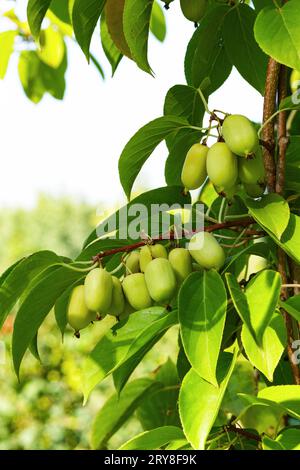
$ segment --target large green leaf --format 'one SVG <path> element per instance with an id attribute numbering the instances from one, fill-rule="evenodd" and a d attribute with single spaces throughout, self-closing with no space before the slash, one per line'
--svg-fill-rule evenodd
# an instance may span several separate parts
<path id="1" fill-rule="evenodd" d="M 7 316 L 10 312 L 25 289 L 32 279 L 50 265 L 60 261 L 60 258 L 54 253 L 50 251 L 40 251 L 18 262 L 13 269 L 6 272 L 6 276 L 5 277 L 0 285 L 0 327 L 2 326 Z"/>
<path id="2" fill-rule="evenodd" d="M 157 0 L 154 0 L 151 16 L 150 23 L 150 29 L 152 33 L 158 40 L 162 42 L 165 40 L 166 34 L 166 23 L 165 16 L 162 9 Z"/>
<path id="3" fill-rule="evenodd" d="M 123 25 L 125 37 L 132 55 L 133 59 L 142 70 L 151 73 L 151 69 L 148 60 L 148 40 L 150 25 L 151 14 L 154 0 L 125 0 L 125 5 L 123 15 Z"/>
<path id="4" fill-rule="evenodd" d="M 74 0 L 52 0 L 51 2 L 50 9 L 61 21 L 67 24 L 71 23 L 69 3 L 73 2 L 74 4 Z"/>
<path id="5" fill-rule="evenodd" d="M 27 6 L 27 17 L 30 29 L 33 35 L 36 40 L 39 38 L 42 22 L 51 3 L 51 0 L 29 0 Z"/>
<path id="6" fill-rule="evenodd" d="M 75 35 L 77 41 L 88 60 L 89 60 L 90 56 L 90 45 L 93 33 L 95 29 L 100 16 L 105 4 L 105 0 L 75 0 L 72 12 L 72 22 Z"/>
<path id="7" fill-rule="evenodd" d="M 125 0 L 106 0 L 105 10 L 105 15 L 108 31 L 114 44 L 119 50 L 122 54 L 132 59 L 131 52 L 128 45 L 124 34 L 123 23 L 123 17 L 125 2 Z"/>
<path id="8" fill-rule="evenodd" d="M 136 216 L 136 214 L 131 215 L 131 209 L 136 205 L 143 205 L 147 212 L 146 216 L 151 228 L 151 217 L 153 218 L 166 211 L 166 208 L 174 204 L 182 206 L 185 204 L 190 204 L 191 200 L 190 195 L 185 195 L 182 190 L 182 186 L 166 186 L 145 192 L 135 198 L 116 212 L 100 223 L 96 230 L 91 233 L 84 245 L 85 249 L 79 257 L 81 259 L 89 259 L 99 251 L 104 251 L 109 243 L 116 246 L 117 248 L 118 244 L 128 244 L 121 233 L 117 240 L 111 239 L 95 241 L 105 229 L 111 225 L 114 226 L 108 232 L 119 230 L 122 226 L 122 214 L 127 214 L 126 224 L 125 229 Z M 141 219 L 139 220 L 143 221 L 143 213 L 140 213 Z M 99 245 L 99 249 L 97 249 L 97 245 Z"/>
<path id="9" fill-rule="evenodd" d="M 277 404 L 282 407 L 286 410 L 288 414 L 296 418 L 296 419 L 300 419 L 300 387 L 297 385 L 281 385 L 277 386 L 267 387 L 259 391 L 258 398 L 261 399 L 268 400 Z"/>
<path id="10" fill-rule="evenodd" d="M 177 133 L 171 144 L 169 154 L 165 166 L 165 180 L 168 185 L 182 185 L 181 178 L 182 168 L 188 151 L 192 145 L 199 142 L 202 136 L 202 132 L 191 129 L 183 129 Z"/>
<path id="11" fill-rule="evenodd" d="M 105 448 L 106 444 L 111 437 L 132 415 L 144 398 L 148 396 L 162 386 L 158 383 L 146 378 L 141 378 L 129 383 L 123 391 L 120 397 L 116 394 L 112 395 L 106 402 L 97 415 L 92 426 L 91 445 L 93 449 L 98 449 Z"/>
<path id="12" fill-rule="evenodd" d="M 216 271 L 213 270 L 202 273 L 197 272 L 191 275 L 184 283 L 180 290 L 179 299 L 179 317 L 182 341 L 187 357 L 192 366 L 201 377 L 214 385 L 218 385 L 216 374 L 217 364 L 221 345 L 226 313 L 227 303 L 227 297 L 225 287 L 221 277 Z"/>
<path id="13" fill-rule="evenodd" d="M 189 123 L 193 125 L 201 127 L 203 119 L 204 113 L 204 105 L 200 97 L 199 92 L 197 89 L 191 86 L 181 85 L 176 85 L 169 89 L 166 95 L 164 105 L 164 115 L 173 115 L 181 117 L 186 118 Z"/>
<path id="14" fill-rule="evenodd" d="M 106 22 L 104 12 L 101 16 L 100 27 L 101 41 L 104 52 L 107 58 L 110 63 L 112 70 L 112 74 L 113 76 L 123 56 L 119 50 L 114 43 L 108 31 L 107 23 Z"/>
<path id="15" fill-rule="evenodd" d="M 120 393 L 132 373 L 141 361 L 145 355 L 159 340 L 166 332 L 171 327 L 178 323 L 178 311 L 173 311 L 165 314 L 160 318 L 155 321 L 139 334 L 130 346 L 128 351 L 116 368 L 114 372 L 114 382 L 116 390 Z"/>
<path id="16" fill-rule="evenodd" d="M 19 309 L 15 321 L 12 342 L 12 351 L 14 367 L 18 376 L 21 362 L 26 350 L 37 332 L 43 321 L 54 305 L 56 301 L 68 287 L 76 281 L 83 274 L 76 271 L 71 270 L 65 267 L 61 266 L 59 270 L 56 270 L 47 275 L 46 270 L 44 277 L 28 292 Z"/>
<path id="17" fill-rule="evenodd" d="M 280 314 L 276 313 L 273 317 L 269 325 L 265 330 L 262 339 L 261 345 L 259 347 L 250 333 L 246 325 L 243 325 L 241 336 L 242 343 L 249 360 L 253 365 L 255 367 L 265 375 L 269 381 L 273 382 L 273 375 L 286 346 L 286 331 L 284 321 Z"/>
<path id="18" fill-rule="evenodd" d="M 137 416 L 144 430 L 148 430 L 164 426 L 176 426 L 180 425 L 177 402 L 178 402 L 179 386 L 179 380 L 176 367 L 172 361 L 169 358 L 164 364 L 155 371 L 154 376 L 155 381 L 162 383 L 163 387 L 159 390 L 151 395 L 151 397 L 145 399 L 137 410 Z"/>
<path id="19" fill-rule="evenodd" d="M 276 8 L 272 7 L 262 10 L 259 14 L 256 21 L 254 31 L 256 40 L 261 48 L 266 54 L 271 56 L 279 62 L 294 69 L 300 70 L 300 31 L 298 26 L 300 19 L 300 5 L 298 0 L 291 0 L 282 7 Z"/>
<path id="20" fill-rule="evenodd" d="M 262 94 L 264 94 L 267 63 L 267 57 L 259 47 L 255 40 L 253 31 L 256 15 L 253 9 L 244 4 L 240 4 L 237 8 L 233 8 L 225 17 L 223 32 L 226 52 L 233 65 L 234 65 L 246 81 L 249 83 Z"/>
<path id="21" fill-rule="evenodd" d="M 119 159 L 119 166 L 120 180 L 124 190 L 129 199 L 133 184 L 142 167 L 159 143 L 175 131 L 177 131 L 183 128 L 189 127 L 188 122 L 183 118 L 172 116 L 165 116 L 156 119 L 147 124 L 138 131 L 129 141 L 126 145 Z"/>
<path id="22" fill-rule="evenodd" d="M 196 88 L 200 87 L 208 95 L 219 88 L 223 84 L 230 74 L 232 66 L 227 56 L 223 42 L 222 33 L 222 29 L 224 20 L 229 11 L 230 7 L 226 5 L 219 5 L 212 9 L 204 18 L 195 32 L 188 46 L 185 59 L 185 73 L 188 85 L 194 86 Z"/>
<path id="23" fill-rule="evenodd" d="M 256 11 L 258 12 L 264 8 L 268 7 L 269 6 L 273 6 L 274 4 L 273 0 L 253 0 L 253 3 Z"/>
<path id="24" fill-rule="evenodd" d="M 286 158 L 286 163 L 285 188 L 291 190 L 295 191 L 299 194 L 300 190 L 300 136 L 296 135 L 290 137 L 290 141 L 288 146 Z"/>
<path id="25" fill-rule="evenodd" d="M 158 427 L 158 428 L 147 431 L 136 436 L 125 443 L 119 448 L 120 451 L 129 450 L 156 450 L 161 448 L 165 446 L 169 443 L 174 440 L 183 439 L 184 437 L 183 431 L 179 427 L 171 426 Z"/>
<path id="26" fill-rule="evenodd" d="M 221 354 L 218 364 L 217 376 L 219 387 L 214 386 L 201 378 L 194 369 L 191 369 L 184 378 L 180 392 L 179 399 L 179 411 L 185 435 L 194 448 L 198 450 L 204 450 L 207 437 L 217 417 L 225 392 L 236 362 L 237 350 L 235 354 L 225 353 Z"/>
<path id="27" fill-rule="evenodd" d="M 270 231 L 271 231 L 279 240 L 289 224 L 290 212 L 288 203 L 278 194 L 269 194 L 262 197 L 261 200 L 255 200 L 248 198 L 245 201 L 250 213 L 259 224 Z"/>
<path id="28" fill-rule="evenodd" d="M 0 33 L 0 52 L 1 50 L 0 57 L 0 79 L 3 79 L 5 76 L 9 62 L 10 57 L 13 51 L 15 38 L 18 32 L 14 31 L 5 31 Z"/>
<path id="29" fill-rule="evenodd" d="M 157 321 L 160 321 L 164 313 L 164 308 L 160 307 L 153 307 L 148 309 L 133 313 L 129 316 L 128 320 L 124 320 L 115 326 L 113 330 L 108 332 L 98 343 L 90 354 L 83 363 L 82 372 L 82 386 L 85 402 L 95 386 L 120 365 L 126 356 L 133 342 L 138 340 L 139 336 L 144 334 L 148 340 L 147 332 L 148 328 L 153 328 L 153 324 Z"/>

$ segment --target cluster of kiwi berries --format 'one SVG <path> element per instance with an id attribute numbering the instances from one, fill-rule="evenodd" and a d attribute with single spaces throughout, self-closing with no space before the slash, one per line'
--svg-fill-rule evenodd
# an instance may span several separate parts
<path id="1" fill-rule="evenodd" d="M 181 178 L 183 184 L 186 190 L 192 190 L 200 188 L 206 180 L 207 176 L 219 194 L 225 197 L 230 201 L 239 190 L 241 183 L 247 195 L 253 198 L 259 198 L 264 194 L 265 188 L 265 172 L 261 149 L 259 143 L 257 132 L 253 124 L 247 117 L 240 115 L 228 115 L 223 122 L 221 130 L 221 140 L 216 143 L 209 148 L 203 144 L 194 144 L 189 150 L 186 156 L 182 171 Z"/>
<path id="2" fill-rule="evenodd" d="M 70 296 L 68 311 L 68 322 L 75 331 L 75 335 L 79 337 L 79 331 L 86 327 L 93 321 L 102 319 L 107 313 L 121 319 L 125 318 L 132 312 L 149 308 L 153 305 L 162 305 L 167 307 L 175 297 L 182 282 L 194 271 L 205 269 L 220 269 L 225 261 L 225 253 L 212 234 L 205 232 L 199 232 L 191 238 L 188 248 L 175 247 L 168 252 L 165 246 L 160 243 L 143 246 L 140 250 L 130 252 L 124 260 L 126 273 L 122 280 L 112 275 L 102 267 L 95 268 L 87 274 L 84 284 L 74 288 Z"/>
<path id="3" fill-rule="evenodd" d="M 180 4 L 182 12 L 186 19 L 193 22 L 197 27 L 199 21 L 201 20 L 205 13 L 206 9 L 208 5 L 208 0 L 180 0 Z M 167 9 L 169 9 L 170 5 L 174 0 L 161 0 L 164 2 L 166 10 Z"/>

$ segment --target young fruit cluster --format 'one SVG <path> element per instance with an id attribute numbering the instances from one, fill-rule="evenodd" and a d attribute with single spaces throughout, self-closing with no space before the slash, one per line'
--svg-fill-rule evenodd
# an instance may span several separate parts
<path id="1" fill-rule="evenodd" d="M 190 241 L 188 248 L 174 248 L 168 253 L 164 245 L 160 244 L 148 245 L 143 246 L 139 251 L 132 251 L 125 260 L 126 273 L 122 280 L 112 275 L 102 268 L 96 268 L 89 272 L 83 285 L 75 287 L 71 294 L 68 309 L 68 321 L 78 337 L 80 330 L 86 327 L 94 320 L 103 318 L 107 314 L 122 318 L 135 311 L 146 309 L 154 304 L 168 306 L 176 295 L 181 284 L 194 270 L 209 269 L 218 269 L 225 263 L 225 255 L 223 249 L 211 233 L 202 232 L 194 235 Z"/>
<path id="2" fill-rule="evenodd" d="M 205 182 L 207 175 L 213 184 L 217 192 L 230 200 L 237 192 L 241 182 L 248 196 L 255 198 L 261 197 L 265 190 L 265 173 L 261 149 L 255 127 L 249 119 L 241 115 L 229 115 L 224 120 L 221 131 L 224 141 L 217 142 L 209 148 L 205 145 L 201 144 L 194 144 L 189 150 L 186 156 L 182 171 L 181 178 L 183 184 L 186 190 L 198 189 Z"/>

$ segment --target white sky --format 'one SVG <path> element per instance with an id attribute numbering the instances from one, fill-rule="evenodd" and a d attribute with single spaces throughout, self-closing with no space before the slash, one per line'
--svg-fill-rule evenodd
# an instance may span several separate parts
<path id="1" fill-rule="evenodd" d="M 0 157 L 1 161 L 0 184 L 0 206 L 33 206 L 40 191 L 58 196 L 67 195 L 96 204 L 104 201 L 110 204 L 125 202 L 125 198 L 119 182 L 117 167 L 119 155 L 127 141 L 138 129 L 149 121 L 161 115 L 164 97 L 168 89 L 175 84 L 184 83 L 183 62 L 186 46 L 194 30 L 193 24 L 184 19 L 179 11 L 179 2 L 175 2 L 167 13 L 168 23 L 168 33 L 166 41 L 162 44 L 153 38 L 149 45 L 149 56 L 151 65 L 156 74 L 154 79 L 138 69 L 129 59 L 123 59 L 113 79 L 110 78 L 110 67 L 102 51 L 98 35 L 94 36 L 92 50 L 105 68 L 107 79 L 103 82 L 93 65 L 88 66 L 82 52 L 77 45 L 69 45 L 69 65 L 67 73 L 67 87 L 65 99 L 61 102 L 46 95 L 39 105 L 34 105 L 24 95 L 17 73 L 17 54 L 12 57 L 6 79 L 0 83 Z M 234 72 L 224 86 L 210 98 L 210 109 L 217 108 L 226 111 L 247 114 L 250 119 L 260 120 L 263 101 L 259 94 Z M 164 185 L 164 163 L 168 153 L 162 144 L 145 165 L 134 187 L 154 188 Z"/>

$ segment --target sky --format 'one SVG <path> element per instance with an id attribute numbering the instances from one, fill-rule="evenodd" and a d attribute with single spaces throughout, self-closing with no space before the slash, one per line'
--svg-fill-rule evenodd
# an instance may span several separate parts
<path id="1" fill-rule="evenodd" d="M 183 62 L 187 44 L 194 31 L 194 26 L 181 15 L 178 1 L 166 13 L 168 31 L 166 41 L 162 45 L 154 37 L 149 40 L 149 61 L 155 73 L 155 79 L 143 72 L 129 59 L 123 59 L 114 77 L 110 79 L 110 67 L 102 51 L 98 32 L 93 36 L 92 51 L 106 71 L 106 78 L 104 82 L 93 65 L 89 65 L 77 44 L 68 44 L 69 64 L 66 77 L 67 85 L 64 101 L 58 101 L 47 95 L 37 106 L 26 98 L 19 81 L 17 69 L 17 53 L 12 56 L 6 77 L 0 84 L 0 156 L 1 160 L 0 185 L 0 207 L 33 207 L 40 192 L 58 196 L 66 195 L 78 200 L 84 200 L 96 206 L 103 204 L 124 204 L 125 198 L 118 176 L 118 159 L 126 143 L 138 129 L 151 120 L 162 115 L 164 98 L 169 88 L 176 84 L 185 84 Z M 262 107 L 262 97 L 238 75 L 235 69 L 225 84 L 209 98 L 209 109 L 221 109 L 227 112 L 246 114 L 249 118 L 257 121 L 261 119 Z M 146 163 L 137 180 L 134 189 L 150 189 L 164 185 L 164 164 L 167 157 L 166 145 L 161 144 Z M 23 9 L 27 0 L 17 0 Z"/>

